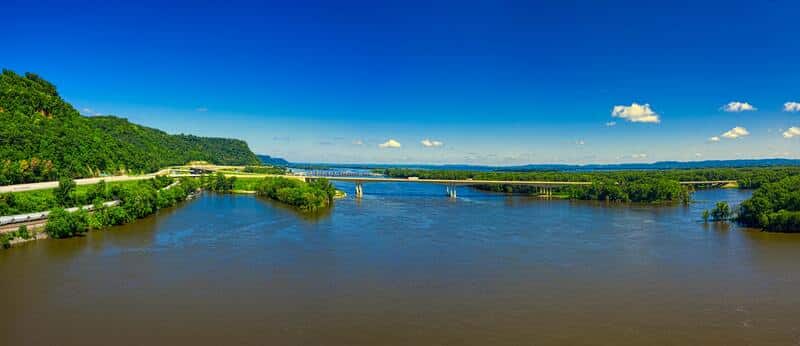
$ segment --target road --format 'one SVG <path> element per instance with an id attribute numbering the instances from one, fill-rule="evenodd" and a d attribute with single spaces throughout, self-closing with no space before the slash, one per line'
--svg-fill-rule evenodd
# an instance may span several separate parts
<path id="1" fill-rule="evenodd" d="M 75 180 L 77 185 L 90 185 L 98 183 L 103 180 L 107 182 L 114 182 L 151 179 L 152 178 L 159 175 L 165 175 L 169 173 L 170 169 L 165 169 L 158 172 L 144 175 L 127 176 L 127 175 L 79 179 Z M 15 192 L 20 192 L 51 189 L 55 188 L 59 185 L 58 181 L 48 181 L 50 182 L 45 182 L 22 184 L 14 185 L 0 186 L 0 193 Z"/>

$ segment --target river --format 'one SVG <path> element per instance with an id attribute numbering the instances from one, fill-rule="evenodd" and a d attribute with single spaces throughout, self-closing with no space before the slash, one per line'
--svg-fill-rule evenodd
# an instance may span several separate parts
<path id="1" fill-rule="evenodd" d="M 383 183 L 366 185 L 362 201 L 351 197 L 337 201 L 332 211 L 308 217 L 278 204 L 251 196 L 210 194 L 136 222 L 74 239 L 37 241 L 0 253 L 0 345 L 132 345 L 155 344 L 194 345 L 258 344 L 285 345 L 521 345 L 640 344 L 781 345 L 800 343 L 800 236 L 763 233 L 720 224 L 703 224 L 700 213 L 718 201 L 741 202 L 750 192 L 734 190 L 697 191 L 693 205 L 655 206 L 549 200 L 492 194 L 459 187 L 459 199 L 448 200 L 441 185 Z M 352 185 L 339 186 L 352 193 Z"/>

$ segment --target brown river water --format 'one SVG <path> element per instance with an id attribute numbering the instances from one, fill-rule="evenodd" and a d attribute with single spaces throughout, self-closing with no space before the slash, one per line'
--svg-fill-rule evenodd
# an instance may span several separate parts
<path id="1" fill-rule="evenodd" d="M 0 252 L 0 345 L 502 345 L 791 345 L 800 343 L 800 236 L 767 233 L 699 221 L 701 212 L 717 201 L 741 202 L 750 192 L 733 190 L 697 191 L 690 206 L 647 206 L 549 200 L 485 193 L 460 187 L 457 200 L 448 200 L 442 186 L 385 183 L 365 185 L 365 198 L 339 200 L 330 212 L 308 217 L 278 204 L 254 197 L 210 194 L 136 222 L 79 238 L 38 241 Z M 352 184 L 340 187 L 352 192 Z"/>

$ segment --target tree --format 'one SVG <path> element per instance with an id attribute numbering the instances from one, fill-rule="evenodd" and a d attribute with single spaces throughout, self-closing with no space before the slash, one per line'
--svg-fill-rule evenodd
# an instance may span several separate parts
<path id="1" fill-rule="evenodd" d="M 68 212 L 60 207 L 51 211 L 48 217 L 48 220 L 45 226 L 45 231 L 51 238 L 66 238 L 84 234 L 87 230 L 88 226 L 86 218 L 87 214 L 85 211 L 80 211 L 73 213 Z"/>
<path id="2" fill-rule="evenodd" d="M 75 189 L 76 185 L 74 180 L 66 176 L 59 179 L 59 184 L 57 188 L 53 190 L 54 195 L 58 204 L 63 207 L 69 206 L 74 201 L 74 197 L 73 193 Z"/>
<path id="3" fill-rule="evenodd" d="M 730 208 L 727 202 L 718 202 L 715 207 L 711 212 L 712 219 L 715 221 L 722 221 L 727 220 L 731 217 L 731 213 Z"/>

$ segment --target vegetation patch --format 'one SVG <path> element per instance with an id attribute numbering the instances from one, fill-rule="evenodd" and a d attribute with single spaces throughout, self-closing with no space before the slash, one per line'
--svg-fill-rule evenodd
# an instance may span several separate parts
<path id="1" fill-rule="evenodd" d="M 243 171 L 247 173 L 266 174 L 276 174 L 274 175 L 286 174 L 288 170 L 286 167 L 274 166 L 246 166 Z"/>
<path id="2" fill-rule="evenodd" d="M 756 227 L 767 231 L 784 232 L 800 232 L 800 176 L 794 176 L 772 183 L 765 184 L 756 190 L 750 198 L 741 204 L 737 218 L 738 222 L 750 227 Z"/>
<path id="3" fill-rule="evenodd" d="M 162 188 L 170 184 L 173 180 L 166 177 L 157 177 L 153 179 L 135 181 L 109 182 L 101 181 L 96 184 L 75 186 L 71 178 L 60 182 L 59 187 L 53 189 L 19 192 L 0 194 L 0 216 L 23 214 L 50 210 L 56 208 L 67 208 L 93 204 L 98 201 L 102 202 L 109 201 L 112 197 L 110 193 L 113 189 L 131 187 L 146 181 L 152 184 L 158 189 Z"/>
<path id="4" fill-rule="evenodd" d="M 328 180 L 324 179 L 318 179 L 307 183 L 299 180 L 279 177 L 268 177 L 261 180 L 258 184 L 255 189 L 257 195 L 266 197 L 296 207 L 305 212 L 314 212 L 329 207 L 333 202 L 333 200 L 336 195 L 336 190 Z"/>

